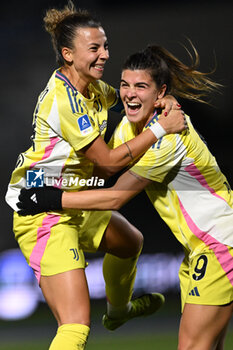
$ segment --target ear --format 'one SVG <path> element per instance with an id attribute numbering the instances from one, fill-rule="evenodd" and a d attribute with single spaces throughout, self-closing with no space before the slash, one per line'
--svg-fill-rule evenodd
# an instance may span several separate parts
<path id="1" fill-rule="evenodd" d="M 72 50 L 66 47 L 63 47 L 61 51 L 63 57 L 65 61 L 66 61 L 70 63 L 74 62 L 73 61 L 73 54 Z"/>
<path id="2" fill-rule="evenodd" d="M 158 99 L 160 99 L 164 97 L 167 87 L 167 85 L 165 84 L 163 84 L 158 93 Z"/>

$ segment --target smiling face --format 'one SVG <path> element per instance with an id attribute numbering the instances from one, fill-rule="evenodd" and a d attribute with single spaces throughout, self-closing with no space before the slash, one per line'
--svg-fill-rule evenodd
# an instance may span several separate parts
<path id="1" fill-rule="evenodd" d="M 108 44 L 106 36 L 104 31 L 102 27 L 94 28 L 85 27 L 77 29 L 77 35 L 73 42 L 73 49 L 65 48 L 62 49 L 62 53 L 65 60 L 68 63 L 64 69 L 72 71 L 73 79 L 74 81 L 74 74 L 76 82 L 80 81 L 81 86 L 86 85 L 86 87 L 89 83 L 102 77 L 104 70 L 104 66 L 109 57 Z M 82 88 L 77 86 L 75 87 Z"/>
<path id="2" fill-rule="evenodd" d="M 120 88 L 120 93 L 124 106 L 127 118 L 130 122 L 142 124 L 144 126 L 152 117 L 155 109 L 154 105 L 157 99 L 163 97 L 167 88 L 165 84 L 160 88 L 157 87 L 148 70 L 131 70 L 127 69 L 122 72 Z"/>

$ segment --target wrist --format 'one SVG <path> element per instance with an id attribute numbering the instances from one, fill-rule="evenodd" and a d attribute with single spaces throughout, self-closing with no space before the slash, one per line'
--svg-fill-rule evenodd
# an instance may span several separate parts
<path id="1" fill-rule="evenodd" d="M 153 133 L 157 139 L 159 139 L 167 134 L 166 130 L 163 128 L 159 122 L 156 122 L 156 123 L 152 125 L 149 127 L 150 129 Z"/>
<path id="2" fill-rule="evenodd" d="M 45 200 L 46 200 L 49 207 L 49 210 L 62 210 L 62 197 L 63 191 L 60 189 L 51 187 L 50 190 L 49 196 L 47 199 L 45 196 Z M 45 204 L 46 206 L 46 203 Z"/>

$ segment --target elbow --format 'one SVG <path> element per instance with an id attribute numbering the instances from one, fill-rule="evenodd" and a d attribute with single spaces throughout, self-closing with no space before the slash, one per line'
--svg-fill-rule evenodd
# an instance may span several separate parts
<path id="1" fill-rule="evenodd" d="M 96 175 L 100 178 L 107 180 L 117 174 L 122 168 L 123 167 L 115 166 L 101 166 L 103 167 L 98 166 L 98 168 L 96 165 L 95 171 L 95 175 Z"/>
<path id="2" fill-rule="evenodd" d="M 117 167 L 105 167 L 104 170 L 103 175 L 105 179 L 108 179 L 112 177 L 118 173 L 116 172 L 120 172 L 118 171 L 122 169 L 118 169 Z"/>
<path id="3" fill-rule="evenodd" d="M 112 210 L 116 210 L 116 211 L 120 210 L 123 205 L 123 202 L 121 198 L 117 197 L 116 197 L 112 199 L 112 203 L 111 208 Z"/>

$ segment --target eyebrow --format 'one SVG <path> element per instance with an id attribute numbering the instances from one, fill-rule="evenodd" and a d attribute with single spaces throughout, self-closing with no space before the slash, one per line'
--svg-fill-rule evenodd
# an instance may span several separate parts
<path id="1" fill-rule="evenodd" d="M 102 46 L 101 45 L 101 44 L 97 42 L 92 42 L 87 44 L 91 46 L 92 45 Z M 104 43 L 104 47 L 106 45 L 108 45 L 108 41 L 107 39 Z"/>
<path id="2" fill-rule="evenodd" d="M 150 85 L 145 82 L 138 82 L 134 85 L 138 86 L 136 85 L 141 85 L 141 84 L 145 85 L 149 87 L 149 86 Z M 120 83 L 125 82 L 126 84 L 130 84 L 128 82 L 123 79 L 121 79 Z"/>

